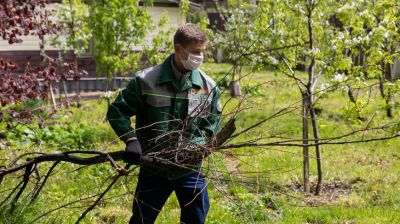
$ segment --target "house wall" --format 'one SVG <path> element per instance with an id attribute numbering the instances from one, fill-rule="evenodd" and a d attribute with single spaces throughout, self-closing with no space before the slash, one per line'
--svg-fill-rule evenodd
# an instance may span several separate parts
<path id="1" fill-rule="evenodd" d="M 40 50 L 39 45 L 40 41 L 38 37 L 29 35 L 31 36 L 22 36 L 23 43 L 10 45 L 7 41 L 0 39 L 0 59 L 5 58 L 13 60 L 17 64 L 19 68 L 16 73 L 22 73 L 25 69 L 26 64 L 28 61 L 33 68 L 40 64 L 42 60 L 39 50 Z M 178 27 L 180 23 L 179 14 L 179 9 L 177 6 L 173 7 L 167 7 L 155 6 L 153 7 L 149 7 L 149 12 L 152 16 L 155 23 L 157 23 L 164 12 L 170 17 L 170 22 L 167 27 Z M 89 77 L 96 77 L 96 68 L 95 63 L 93 59 L 90 54 L 80 57 L 78 60 L 78 67 L 85 70 L 89 73 Z M 133 50 L 138 51 L 142 49 L 145 44 L 150 46 L 152 38 L 160 31 L 156 30 L 148 34 L 148 35 L 143 42 L 143 44 L 133 47 Z M 48 40 L 45 46 L 46 52 L 49 56 L 53 57 L 57 57 L 59 50 L 49 44 Z M 70 55 L 66 55 L 66 60 L 71 59 Z"/>
<path id="2" fill-rule="evenodd" d="M 168 28 L 177 28 L 181 23 L 180 15 L 180 11 L 179 7 L 161 7 L 158 6 L 154 7 L 150 7 L 148 8 L 149 12 L 153 19 L 155 25 L 156 24 L 157 24 L 162 15 L 168 15 L 169 19 L 169 24 L 165 27 Z M 155 30 L 149 33 L 141 45 L 137 46 L 134 47 L 134 50 L 141 50 L 144 44 L 149 45 L 154 36 L 158 34 L 159 30 Z"/>
<path id="3" fill-rule="evenodd" d="M 24 41 L 19 44 L 15 44 L 11 45 L 6 41 L 0 38 L 0 51 L 35 51 L 40 51 L 39 45 L 40 39 L 36 36 L 29 35 L 27 36 L 23 36 L 20 38 Z M 154 7 L 148 7 L 149 12 L 152 16 L 155 23 L 157 23 L 164 11 L 170 18 L 170 22 L 169 27 L 178 27 L 180 23 L 179 14 L 179 7 L 166 7 L 156 6 Z M 46 42 L 45 49 L 48 50 L 57 50 L 59 49 L 50 45 L 51 36 L 45 38 Z M 147 44 L 151 42 L 150 41 L 158 32 L 158 30 L 155 30 L 148 35 L 143 42 Z M 134 50 L 141 50 L 143 46 L 134 46 Z M 0 57 L 2 53 L 0 52 Z"/>

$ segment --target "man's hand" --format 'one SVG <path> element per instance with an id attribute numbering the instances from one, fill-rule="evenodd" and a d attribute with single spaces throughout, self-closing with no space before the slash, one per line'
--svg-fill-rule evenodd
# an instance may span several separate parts
<path id="1" fill-rule="evenodd" d="M 141 146 L 139 142 L 136 138 L 132 139 L 129 139 L 126 143 L 126 147 L 125 149 L 126 153 L 126 157 L 124 158 L 124 162 L 131 164 L 139 165 L 142 152 Z"/>

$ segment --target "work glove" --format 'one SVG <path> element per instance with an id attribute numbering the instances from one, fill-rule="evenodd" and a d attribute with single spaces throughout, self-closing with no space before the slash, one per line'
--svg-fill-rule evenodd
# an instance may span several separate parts
<path id="1" fill-rule="evenodd" d="M 136 138 L 132 139 L 131 139 L 126 142 L 126 147 L 125 149 L 126 155 L 124 159 L 124 162 L 131 164 L 139 165 L 140 164 L 140 160 L 142 153 L 142 151 L 141 146 L 139 142 Z"/>

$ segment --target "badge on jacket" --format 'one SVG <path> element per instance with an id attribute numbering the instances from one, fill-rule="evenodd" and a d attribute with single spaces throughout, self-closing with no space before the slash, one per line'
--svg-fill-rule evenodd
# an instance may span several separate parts
<path id="1" fill-rule="evenodd" d="M 189 103 L 188 108 L 188 115 L 192 117 L 200 117 L 204 118 L 208 117 L 211 113 L 211 105 L 212 97 L 207 89 L 191 89 L 189 93 L 188 94 L 188 99 Z"/>

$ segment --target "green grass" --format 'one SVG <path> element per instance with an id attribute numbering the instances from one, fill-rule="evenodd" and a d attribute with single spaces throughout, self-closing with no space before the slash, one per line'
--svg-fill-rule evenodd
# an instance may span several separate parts
<path id="1" fill-rule="evenodd" d="M 245 148 L 230 150 L 231 155 L 216 153 L 208 158 L 204 163 L 209 177 L 209 191 L 211 207 L 206 223 L 375 223 L 400 223 L 400 147 L 400 139 L 354 144 L 322 145 L 322 160 L 325 186 L 320 196 L 303 193 L 301 188 L 302 178 L 302 148 L 294 147 L 275 146 L 259 148 Z M 237 133 L 289 106 L 295 106 L 294 110 L 267 121 L 257 128 L 232 140 L 229 144 L 235 144 L 258 138 L 264 138 L 261 142 L 277 141 L 290 138 L 300 139 L 302 134 L 300 95 L 296 85 L 289 79 L 280 75 L 273 71 L 263 70 L 242 80 L 243 85 L 253 85 L 266 82 L 262 87 L 261 94 L 244 99 L 229 99 L 228 91 L 224 91 L 223 100 L 225 114 L 234 109 L 241 100 L 243 110 L 237 114 Z M 5 208 L 0 211 L 0 223 L 28 223 L 41 214 L 75 200 L 96 194 L 105 189 L 115 171 L 109 164 L 104 164 L 82 168 L 63 163 L 50 178 L 39 197 L 32 206 L 27 206 L 30 196 L 24 195 L 12 214 Z M 371 95 L 375 97 L 363 110 L 361 115 L 369 119 L 375 117 L 372 122 L 360 122 L 351 118 L 346 111 L 349 107 L 347 97 L 340 89 L 318 101 L 318 107 L 322 109 L 322 113 L 318 115 L 318 125 L 321 138 L 339 136 L 367 125 L 378 125 L 387 122 L 395 122 L 400 113 L 395 110 L 395 118 L 391 121 L 385 117 L 385 112 L 381 106 L 385 102 L 379 98 L 378 92 L 375 88 Z M 82 108 L 71 108 L 61 111 L 57 116 L 57 122 L 80 124 L 93 128 L 92 148 L 106 152 L 120 150 L 123 146 L 105 120 L 106 102 L 84 101 Z M 136 180 L 135 173 L 127 178 L 122 178 L 99 206 L 87 215 L 83 223 L 126 223 L 131 213 L 131 207 Z M 90 201 L 84 201 L 56 211 L 41 219 L 36 223 L 74 223 Z M 157 223 L 179 223 L 179 207 L 176 197 L 172 195 L 160 213 Z M 229 65 L 207 64 L 203 66 L 207 73 L 218 80 L 229 71 Z M 8 162 L 23 151 L 9 147 L 0 149 L 0 157 Z M 315 186 L 317 173 L 313 147 L 311 150 L 311 183 Z M 0 186 L 1 191 L 17 184 L 16 178 L 6 178 Z M 343 139 L 348 140 L 363 137 L 368 138 L 380 135 L 376 130 Z M 54 148 L 40 147 L 33 144 L 27 150 L 53 151 Z M 42 176 L 52 164 L 42 164 L 40 170 Z M 4 199 L 8 192 L 1 192 L 0 199 Z M 360 93 L 360 97 L 366 96 L 365 91 Z M 0 165 L 7 163 L 2 160 Z"/>

